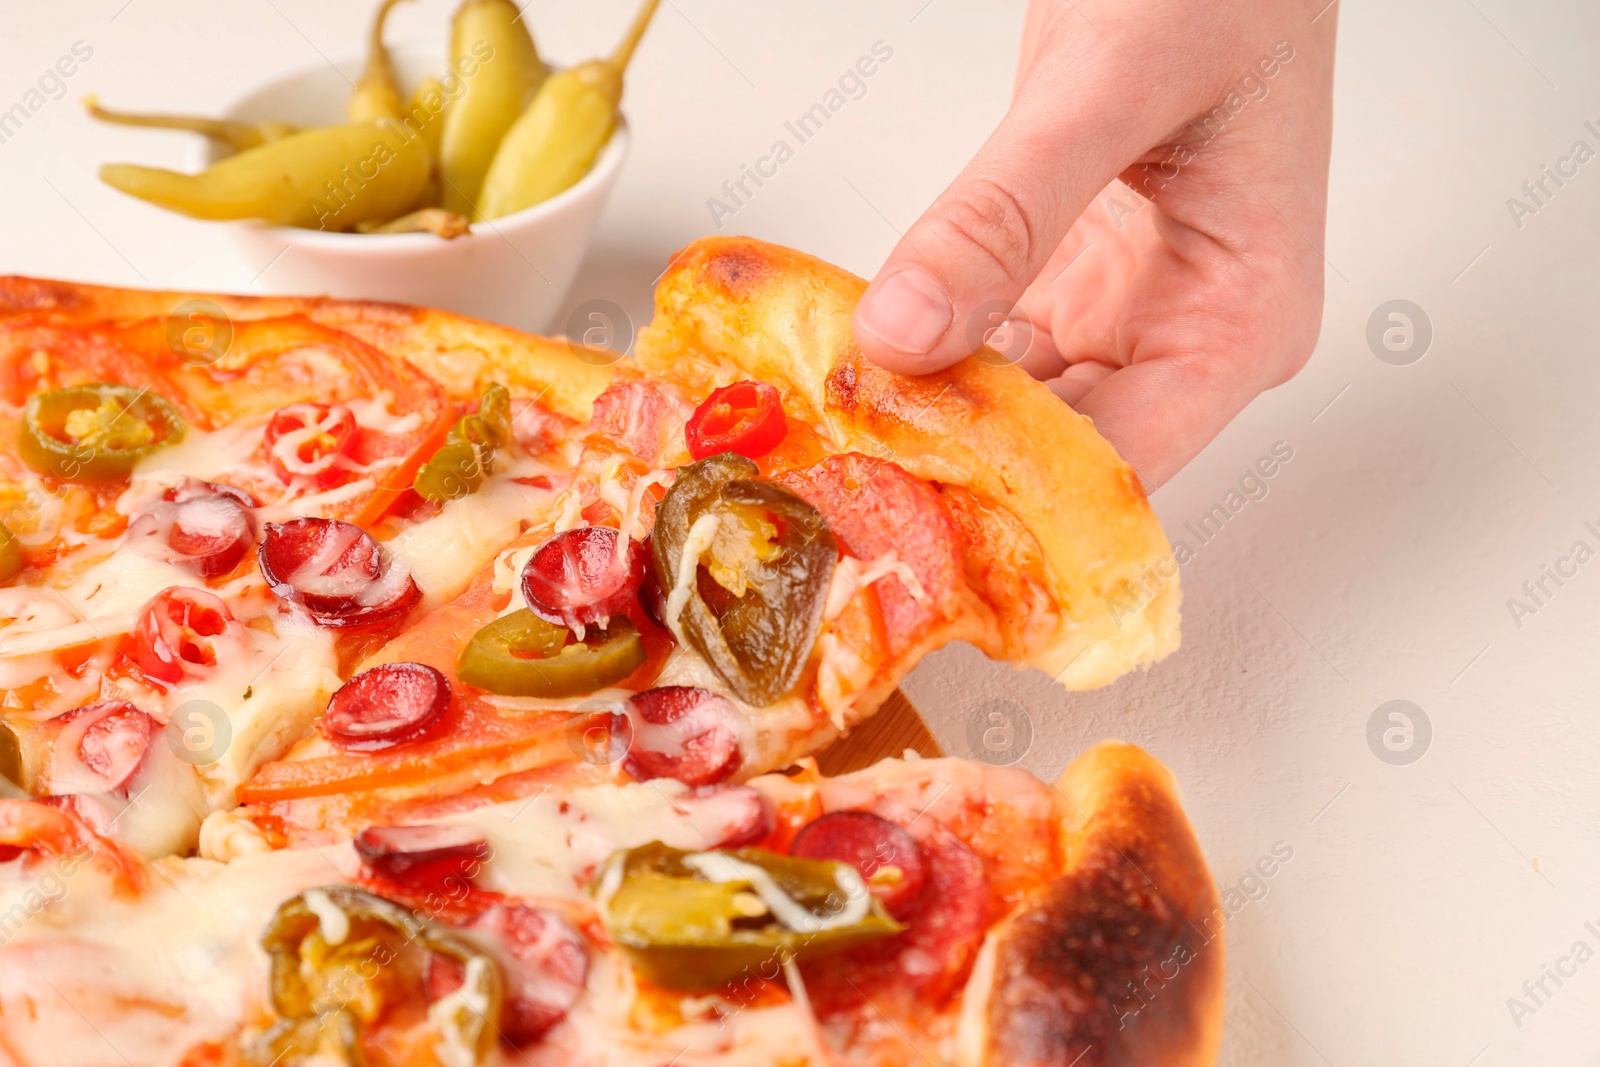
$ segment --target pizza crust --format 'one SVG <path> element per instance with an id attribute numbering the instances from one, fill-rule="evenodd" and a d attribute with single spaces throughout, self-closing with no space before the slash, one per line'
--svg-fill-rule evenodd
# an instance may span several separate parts
<path id="1" fill-rule="evenodd" d="M 1038 546 L 1046 589 L 1059 611 L 1045 629 L 1005 615 L 998 618 L 1001 644 L 985 651 L 1039 667 L 1073 690 L 1104 686 L 1132 668 L 1158 660 L 1178 647 L 1179 594 L 1177 563 L 1135 473 L 1084 418 L 1017 367 L 975 356 L 943 371 L 919 377 L 898 376 L 865 360 L 853 341 L 850 316 L 867 283 L 851 274 L 802 253 L 739 236 L 698 240 L 678 253 L 657 287 L 655 320 L 640 333 L 635 354 L 644 369 L 691 381 L 697 373 L 709 384 L 744 376 L 784 384 L 790 414 L 810 421 L 834 448 L 887 457 L 917 476 L 970 491 L 1014 514 Z"/>
<path id="2" fill-rule="evenodd" d="M 1206 1067 L 1216 1061 L 1221 1038 L 1224 994 L 1223 914 L 1212 878 L 1179 801 L 1172 775 L 1159 761 L 1134 745 L 1107 741 L 1078 757 L 1056 783 L 1069 811 L 1063 827 L 1064 869 L 988 935 L 964 994 L 957 1042 L 960 1067 Z"/>
<path id="3" fill-rule="evenodd" d="M 262 297 L 127 289 L 15 276 L 0 276 L 0 318 L 34 313 L 73 323 L 125 322 L 168 317 L 190 301 L 208 301 L 236 320 L 302 315 L 323 326 L 346 333 L 388 354 L 402 357 L 441 384 L 454 400 L 475 400 L 492 379 L 539 395 L 541 405 L 578 422 L 588 422 L 594 400 L 614 378 L 613 365 L 566 340 L 544 338 L 436 309 L 373 301 L 350 301 L 319 297 Z"/>

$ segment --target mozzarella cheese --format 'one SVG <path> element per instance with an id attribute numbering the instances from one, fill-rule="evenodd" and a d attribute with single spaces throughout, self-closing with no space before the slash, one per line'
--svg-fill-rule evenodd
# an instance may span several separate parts
<path id="1" fill-rule="evenodd" d="M 326 939 L 337 944 L 348 932 L 348 917 L 316 888 L 345 882 L 358 873 L 360 864 L 348 842 L 311 848 L 244 854 L 224 863 L 208 859 L 168 860 L 153 864 L 151 885 L 136 898 L 118 898 L 97 884 L 93 868 L 23 877 L 20 861 L 0 865 L 0 1016 L 6 1048 L 27 1063 L 98 1067 L 106 1062 L 108 1039 L 129 1062 L 158 1067 L 175 1064 L 198 1041 L 228 1041 L 265 1006 L 269 966 L 258 939 L 280 903 L 304 891 Z M 485 834 L 493 850 L 476 882 L 487 889 L 521 897 L 565 900 L 578 909 L 591 907 L 585 885 L 597 865 L 616 850 L 658 841 L 692 851 L 729 832 L 748 812 L 748 799 L 733 793 L 696 798 L 681 782 L 665 781 L 602 786 L 493 805 L 436 820 L 473 826 Z M 686 1022 L 664 1030 L 636 1026 L 631 971 L 610 955 L 593 954 L 586 990 L 563 1024 L 516 1055 L 516 1062 L 588 1066 L 655 1067 L 676 1057 L 682 1067 L 787 1061 L 829 1064 L 809 1014 L 792 1003 L 731 1011 L 721 1020 L 694 1021 L 697 998 L 685 998 Z M 446 1027 L 438 1052 L 449 1062 L 451 1034 Z"/>

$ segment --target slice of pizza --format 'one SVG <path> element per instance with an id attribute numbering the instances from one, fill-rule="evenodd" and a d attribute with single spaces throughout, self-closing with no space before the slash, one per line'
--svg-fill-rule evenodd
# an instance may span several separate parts
<path id="1" fill-rule="evenodd" d="M 424 1065 L 884 1065 L 1199 1067 L 1216 1061 L 1223 990 L 1222 908 L 1167 771 L 1137 747 L 1106 742 L 1077 759 L 1053 788 L 1020 770 L 952 760 L 893 760 L 832 780 L 807 767 L 706 788 L 670 780 L 582 785 L 363 832 L 315 847 L 241 852 L 232 859 L 141 861 L 67 812 L 35 801 L 0 801 L 0 1048 L 18 1065 Z"/>
<path id="2" fill-rule="evenodd" d="M 236 786 L 298 739 L 363 658 L 415 618 L 458 595 L 474 571 L 520 535 L 525 517 L 545 510 L 571 471 L 550 431 L 583 416 L 607 376 L 574 356 L 571 346 L 433 312 L 309 300 L 212 299 L 3 278 L 0 294 L 0 774 L 152 856 L 192 849 L 204 814 L 234 806 Z M 497 438 L 464 448 L 476 466 L 438 462 L 463 452 L 459 437 L 484 428 Z M 412 486 L 437 489 L 430 503 Z"/>
<path id="3" fill-rule="evenodd" d="M 659 282 L 656 317 L 580 422 L 565 432 L 572 475 L 546 510 L 528 515 L 523 536 L 482 568 L 462 595 L 368 657 L 311 733 L 286 758 L 265 765 L 238 793 L 270 841 L 344 832 L 460 797 L 467 803 L 525 795 L 556 781 L 675 779 L 706 786 L 779 769 L 826 746 L 871 714 L 925 654 L 955 639 L 971 642 L 996 659 L 1042 668 L 1070 689 L 1097 686 L 1176 647 L 1179 592 L 1166 541 L 1134 474 L 1090 425 L 1016 367 L 978 357 L 924 378 L 898 377 L 863 360 L 850 338 L 850 313 L 865 283 L 812 258 L 744 238 L 701 240 L 679 254 Z"/>

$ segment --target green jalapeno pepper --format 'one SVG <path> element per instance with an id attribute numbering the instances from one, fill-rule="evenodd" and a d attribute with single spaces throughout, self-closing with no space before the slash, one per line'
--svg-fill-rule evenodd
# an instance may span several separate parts
<path id="1" fill-rule="evenodd" d="M 148 391 L 117 384 L 93 383 L 54 390 L 30 397 L 25 408 L 19 443 L 19 454 L 30 467 L 71 482 L 109 480 L 127 475 L 144 455 L 181 440 L 187 425 L 169 400 Z"/>
<path id="2" fill-rule="evenodd" d="M 521 609 L 489 622 L 470 639 L 458 659 L 456 671 L 459 680 L 495 694 L 557 698 L 589 693 L 620 681 L 642 665 L 647 657 L 638 631 L 626 617 L 613 617 L 605 628 L 590 627 L 583 641 L 568 644 L 569 631 L 536 616 L 529 609 Z"/>
<path id="3" fill-rule="evenodd" d="M 506 388 L 498 383 L 490 383 L 481 398 L 478 412 L 459 419 L 447 434 L 445 442 L 417 472 L 413 484 L 415 491 L 430 503 L 441 504 L 477 491 L 487 474 L 492 472 L 496 452 L 511 442 L 510 396 Z"/>
<path id="4" fill-rule="evenodd" d="M 625 952 L 641 975 L 658 986 L 691 991 L 707 990 L 748 975 L 772 979 L 788 960 L 812 958 L 900 932 L 905 928 L 890 917 L 853 868 L 841 862 L 790 857 L 754 847 L 692 854 L 657 842 L 614 854 L 600 868 L 592 888 L 608 933 Z"/>
<path id="5" fill-rule="evenodd" d="M 471 1052 L 473 1064 L 483 1063 L 493 1045 L 503 1002 L 504 979 L 498 963 L 451 931 L 391 901 L 352 886 L 338 885 L 304 891 L 280 906 L 261 939 L 270 961 L 270 1001 L 279 1021 L 246 1050 L 255 1063 L 294 1062 L 321 1053 L 353 1067 L 362 1063 L 359 1042 L 362 1027 L 376 1021 L 397 1003 L 423 995 L 423 969 L 429 955 L 448 958 L 461 965 L 465 984 L 449 997 L 451 1010 L 439 1013 L 434 1025 L 451 1030 L 440 1039 Z"/>
<path id="6" fill-rule="evenodd" d="M 722 453 L 683 468 L 657 510 L 652 543 L 657 580 L 663 590 L 677 590 L 688 550 L 699 554 L 685 591 L 668 595 L 668 615 L 673 614 L 674 598 L 687 594 L 675 621 L 685 637 L 742 701 L 764 707 L 795 688 L 820 631 L 827 593 L 838 558 L 836 541 L 819 511 L 775 482 L 758 478 L 756 463 L 733 453 Z M 714 518 L 714 534 L 705 533 Z"/>
<path id="7" fill-rule="evenodd" d="M 12 530 L 4 523 L 0 521 L 0 585 L 8 582 L 18 574 L 26 564 L 25 558 L 20 541 Z"/>

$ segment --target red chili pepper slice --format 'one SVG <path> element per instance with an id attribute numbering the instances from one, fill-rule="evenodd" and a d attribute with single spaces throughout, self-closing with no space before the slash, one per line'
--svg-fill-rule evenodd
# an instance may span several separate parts
<path id="1" fill-rule="evenodd" d="M 533 613 L 546 621 L 569 628 L 596 623 L 625 613 L 645 577 L 647 557 L 641 544 L 631 540 L 619 555 L 618 544 L 619 532 L 608 527 L 578 527 L 555 535 L 539 546 L 522 569 L 521 584 L 525 600 Z"/>
<path id="2" fill-rule="evenodd" d="M 297 478 L 306 478 L 319 489 L 330 489 L 347 480 L 348 470 L 340 461 L 349 454 L 359 431 L 353 412 L 346 406 L 305 402 L 287 405 L 275 412 L 265 431 L 264 440 L 269 468 L 287 485 Z"/>
<path id="3" fill-rule="evenodd" d="M 686 424 L 686 442 L 691 456 L 697 460 L 729 451 L 754 459 L 769 453 L 783 440 L 787 432 L 787 423 L 777 388 L 763 382 L 744 380 L 714 390 L 696 409 Z"/>
<path id="4" fill-rule="evenodd" d="M 186 676 L 200 673 L 216 665 L 219 659 L 218 646 L 225 639 L 243 640 L 244 632 L 222 600 L 211 592 L 187 587 L 170 587 L 157 594 L 142 609 L 133 632 L 135 660 L 146 677 L 169 684 L 176 684 Z"/>
<path id="5" fill-rule="evenodd" d="M 332 743 L 347 750 L 370 751 L 388 748 L 424 736 L 446 710 L 450 699 L 450 685 L 442 672 L 417 662 L 383 663 L 355 676 L 334 694 L 320 723 L 322 732 Z"/>
<path id="6" fill-rule="evenodd" d="M 740 714 L 724 696 L 701 688 L 686 686 L 662 686 L 639 693 L 629 701 L 638 720 L 633 725 L 632 744 L 622 766 L 629 776 L 639 781 L 670 777 L 692 786 L 711 785 L 728 779 L 743 763 L 738 730 Z"/>
<path id="7" fill-rule="evenodd" d="M 855 810 L 829 812 L 803 827 L 796 836 L 790 848 L 791 856 L 839 861 L 853 865 L 893 916 L 903 918 L 922 890 L 927 877 L 920 846 L 906 830 L 870 812 Z M 886 866 L 899 869 L 899 879 L 873 882 L 874 876 Z"/>
<path id="8" fill-rule="evenodd" d="M 257 554 L 262 574 L 275 597 L 302 606 L 318 624 L 330 627 L 370 626 L 388 622 L 406 613 L 420 600 L 421 592 L 405 568 L 396 563 L 375 539 L 355 525 L 337 520 L 318 518 L 297 518 L 281 524 L 268 524 Z"/>

